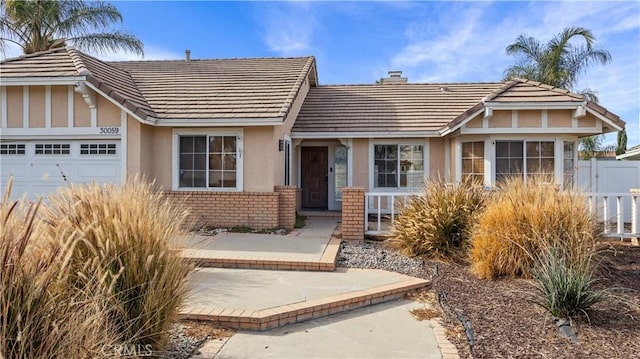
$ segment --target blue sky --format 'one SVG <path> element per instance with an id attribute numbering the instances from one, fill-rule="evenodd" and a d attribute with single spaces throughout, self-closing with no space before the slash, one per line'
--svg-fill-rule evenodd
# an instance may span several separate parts
<path id="1" fill-rule="evenodd" d="M 145 44 L 146 59 L 166 59 L 183 58 L 185 49 L 190 49 L 192 58 L 223 58 L 315 55 L 317 61 L 320 84 L 371 83 L 387 74 L 387 70 L 402 70 L 411 82 L 472 82 L 501 80 L 504 69 L 516 60 L 506 55 L 504 50 L 520 33 L 526 33 L 545 42 L 567 26 L 581 26 L 592 30 L 600 47 L 610 50 L 613 61 L 605 66 L 595 65 L 581 79 L 577 89 L 588 87 L 599 91 L 600 103 L 626 120 L 630 147 L 640 142 L 640 1 L 600 1 L 596 2 L 572 1 L 543 1 L 405 2 L 322 2 L 310 1 L 304 2 L 112 1 L 124 15 L 123 28 L 138 36 Z M 115 54 L 99 57 L 110 60 L 134 59 L 132 55 Z M 615 142 L 615 135 L 609 135 L 606 142 Z"/>

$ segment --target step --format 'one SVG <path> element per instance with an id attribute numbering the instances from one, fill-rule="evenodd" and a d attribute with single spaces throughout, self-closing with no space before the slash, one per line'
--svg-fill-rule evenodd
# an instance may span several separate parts
<path id="1" fill-rule="evenodd" d="M 264 251 L 252 253 L 245 251 L 226 251 L 190 248 L 183 250 L 182 255 L 188 262 L 198 267 L 231 268 L 282 270 L 315 271 L 334 271 L 336 267 L 336 258 L 339 251 L 341 239 L 339 235 L 333 235 L 324 248 L 324 250 L 315 255 L 303 255 L 292 253 L 283 253 Z"/>
<path id="2" fill-rule="evenodd" d="M 188 319 L 208 321 L 221 326 L 240 330 L 261 331 L 318 318 L 363 307 L 401 298 L 408 292 L 429 286 L 429 281 L 386 271 L 373 269 L 355 269 L 337 268 L 334 273 L 313 272 L 254 270 L 211 268 L 201 268 L 189 278 L 193 291 L 179 315 L 181 319 Z"/>

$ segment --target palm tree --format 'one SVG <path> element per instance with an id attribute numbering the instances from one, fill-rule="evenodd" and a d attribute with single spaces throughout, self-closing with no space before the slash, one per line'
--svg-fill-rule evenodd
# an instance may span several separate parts
<path id="1" fill-rule="evenodd" d="M 64 0 L 2 0 L 0 4 L 0 50 L 3 54 L 7 43 L 14 43 L 20 46 L 25 54 L 72 45 L 80 50 L 100 53 L 121 50 L 134 52 L 139 55 L 143 55 L 143 44 L 138 38 L 125 32 L 115 30 L 111 32 L 108 27 L 114 23 L 122 23 L 122 15 L 113 5 L 100 1 Z"/>
<path id="2" fill-rule="evenodd" d="M 611 56 L 608 51 L 594 47 L 595 38 L 591 31 L 581 27 L 568 27 L 558 34 L 547 43 L 543 45 L 535 38 L 522 34 L 517 37 L 515 42 L 506 47 L 506 54 L 520 56 L 520 60 L 517 64 L 510 67 L 505 71 L 505 80 L 509 80 L 517 77 L 529 79 L 567 90 L 573 91 L 580 75 L 584 74 L 589 66 L 595 64 L 608 64 L 611 60 Z M 597 102 L 597 93 L 589 88 L 578 92 L 586 96 L 589 100 Z M 585 41 L 581 44 L 575 44 L 572 40 L 581 38 Z"/>
<path id="3" fill-rule="evenodd" d="M 594 46 L 595 37 L 590 30 L 580 27 L 568 27 L 554 37 L 547 43 L 543 45 L 535 38 L 522 34 L 517 37 L 515 42 L 506 47 L 506 54 L 520 56 L 520 60 L 517 64 L 510 67 L 505 71 L 505 81 L 518 77 L 536 81 L 582 94 L 588 101 L 598 102 L 597 92 L 588 88 L 578 91 L 574 89 L 580 75 L 584 74 L 589 66 L 595 64 L 607 64 L 612 60 L 609 52 Z M 580 143 L 585 159 L 597 156 L 603 151 L 602 140 L 598 135 L 581 139 Z M 582 38 L 584 43 L 575 45 L 571 40 Z"/>

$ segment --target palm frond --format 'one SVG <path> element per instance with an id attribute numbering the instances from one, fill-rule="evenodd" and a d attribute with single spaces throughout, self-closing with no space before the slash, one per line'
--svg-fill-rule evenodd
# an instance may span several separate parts
<path id="1" fill-rule="evenodd" d="M 144 55 L 143 46 L 142 42 L 137 38 L 130 34 L 118 31 L 113 32 L 89 34 L 82 36 L 70 38 L 66 40 L 70 42 L 77 48 L 82 51 L 95 51 L 102 54 L 110 51 L 119 50 L 129 51 L 141 56 Z"/>

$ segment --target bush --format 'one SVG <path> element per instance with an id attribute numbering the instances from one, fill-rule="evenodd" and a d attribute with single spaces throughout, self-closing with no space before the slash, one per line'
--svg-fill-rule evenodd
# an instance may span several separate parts
<path id="1" fill-rule="evenodd" d="M 95 184 L 70 187 L 63 189 L 49 198 L 52 205 L 44 214 L 45 221 L 49 224 L 49 231 L 62 229 L 71 232 L 79 232 L 81 239 L 74 248 L 70 264 L 77 275 L 70 277 L 69 284 L 83 291 L 93 278 L 98 278 L 109 295 L 109 319 L 120 335 L 120 341 L 134 345 L 149 345 L 157 349 L 163 346 L 169 326 L 175 321 L 176 313 L 186 294 L 186 277 L 190 269 L 176 251 L 170 247 L 170 242 L 180 232 L 187 214 L 181 207 L 166 200 L 161 192 L 154 191 L 153 186 L 138 179 L 134 179 L 119 187 L 111 185 L 100 186 Z"/>
<path id="2" fill-rule="evenodd" d="M 37 220 L 40 203 L 28 203 L 24 201 L 11 201 L 9 197 L 11 185 L 9 181 L 7 192 L 0 205 L 0 358 L 87 358 L 96 357 L 96 353 L 115 342 L 115 335 L 104 319 L 104 298 L 99 296 L 88 298 L 85 292 L 71 291 L 65 283 L 70 273 L 67 259 L 77 238 L 76 233 L 59 230 L 50 232 L 57 240 L 51 240 L 43 230 L 42 223 Z M 89 282 L 86 289 L 94 289 L 96 282 Z"/>
<path id="3" fill-rule="evenodd" d="M 465 258 L 469 239 L 469 229 L 484 204 L 484 188 L 470 181 L 465 181 L 456 186 L 446 184 L 441 181 L 433 181 L 427 183 L 423 194 L 412 199 L 408 206 L 394 223 L 389 244 L 407 255 L 416 256 L 425 255 L 442 258 L 458 260 Z"/>
<path id="4" fill-rule="evenodd" d="M 531 277 L 536 259 L 548 245 L 560 246 L 567 255 L 566 260 L 580 262 L 594 250 L 598 233 L 595 220 L 588 207 L 586 200 L 579 192 L 569 191 L 559 191 L 555 186 L 548 184 L 554 181 L 548 177 L 536 177 L 528 178 L 527 186 L 519 176 L 504 181 L 488 202 L 484 211 L 480 216 L 471 236 L 471 259 L 473 272 L 481 278 L 495 278 L 500 276 Z"/>
<path id="5" fill-rule="evenodd" d="M 536 259 L 533 273 L 537 293 L 540 299 L 538 303 L 550 312 L 554 317 L 567 319 L 581 313 L 586 315 L 590 307 L 604 298 L 604 292 L 592 288 L 595 281 L 593 278 L 594 268 L 592 261 L 594 253 L 591 248 L 584 248 L 584 254 L 577 259 L 572 257 L 572 253 L 567 251 L 567 247 L 558 245 L 559 241 L 546 239 L 541 242 L 548 244 L 543 246 L 540 254 Z"/>

